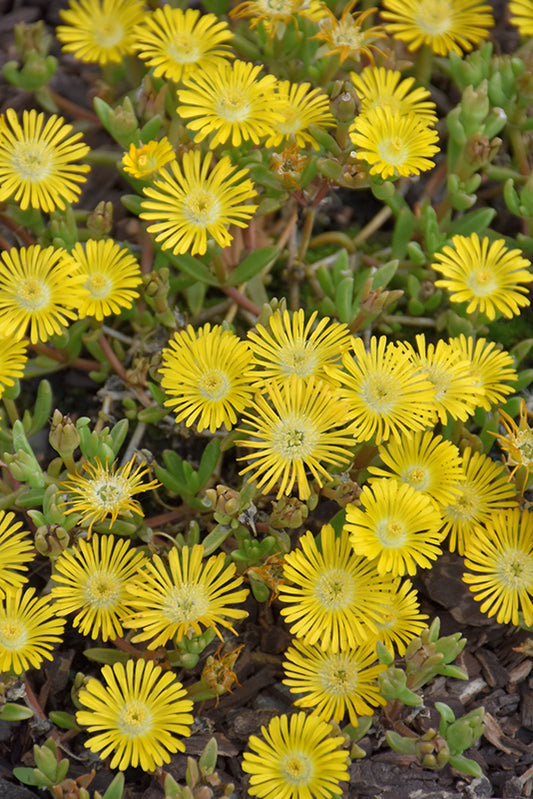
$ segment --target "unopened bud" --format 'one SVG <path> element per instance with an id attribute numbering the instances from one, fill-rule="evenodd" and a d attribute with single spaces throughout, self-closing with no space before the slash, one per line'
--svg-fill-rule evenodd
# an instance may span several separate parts
<path id="1" fill-rule="evenodd" d="M 96 207 L 90 215 L 87 221 L 87 228 L 91 238 L 100 239 L 106 236 L 111 232 L 113 224 L 113 204 L 110 202 L 100 201 Z"/>
<path id="2" fill-rule="evenodd" d="M 34 543 L 37 550 L 41 555 L 54 559 L 64 551 L 69 545 L 70 538 L 68 533 L 61 525 L 41 525 L 36 530 Z"/>
<path id="3" fill-rule="evenodd" d="M 60 456 L 70 458 L 79 445 L 80 441 L 80 435 L 75 425 L 67 414 L 65 417 L 57 408 L 53 414 L 49 437 L 49 443 Z"/>

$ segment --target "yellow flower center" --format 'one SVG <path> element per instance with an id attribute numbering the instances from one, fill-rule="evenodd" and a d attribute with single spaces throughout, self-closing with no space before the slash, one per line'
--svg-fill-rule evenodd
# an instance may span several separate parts
<path id="1" fill-rule="evenodd" d="M 279 456 L 288 461 L 299 459 L 303 460 L 313 453 L 319 441 L 320 437 L 315 425 L 310 424 L 305 415 L 293 413 L 283 419 L 272 430 L 272 447 Z"/>
<path id="2" fill-rule="evenodd" d="M 49 145 L 41 141 L 26 140 L 17 142 L 13 147 L 12 164 L 13 170 L 17 173 L 24 179 L 36 183 L 45 181 L 51 174 L 53 170 L 54 162 L 53 153 Z"/>
<path id="3" fill-rule="evenodd" d="M 217 222 L 219 215 L 219 204 L 215 196 L 204 189 L 199 188 L 190 192 L 184 199 L 184 214 L 190 222 L 201 227 L 206 227 Z"/>
<path id="4" fill-rule="evenodd" d="M 508 549 L 499 556 L 497 571 L 498 578 L 505 587 L 510 590 L 531 592 L 533 585 L 533 558 L 520 549 Z"/>
<path id="5" fill-rule="evenodd" d="M 130 499 L 130 491 L 128 482 L 119 476 L 107 475 L 89 482 L 87 489 L 87 505 L 93 506 L 104 513 L 113 510 Z"/>
<path id="6" fill-rule="evenodd" d="M 331 568 L 325 570 L 317 580 L 315 584 L 314 591 L 315 596 L 324 609 L 332 611 L 344 610 L 352 604 L 354 593 L 354 587 L 353 580 L 350 574 L 343 569 L 335 568 Z"/>
<path id="7" fill-rule="evenodd" d="M 452 520 L 457 521 L 471 521 L 477 514 L 479 510 L 479 500 L 474 488 L 467 484 L 461 484 L 460 488 L 462 493 L 456 499 L 453 505 L 446 506 L 445 515 Z"/>
<path id="8" fill-rule="evenodd" d="M 183 32 L 174 37 L 167 47 L 166 53 L 169 58 L 179 64 L 189 64 L 196 63 L 202 55 L 201 50 L 198 45 L 197 37 L 189 33 Z"/>
<path id="9" fill-rule="evenodd" d="M 92 32 L 95 41 L 102 47 L 111 49 L 121 43 L 124 38 L 125 33 L 124 28 L 116 18 L 110 15 L 103 15 L 98 18 L 97 22 L 94 26 Z"/>
<path id="10" fill-rule="evenodd" d="M 242 88 L 227 89 L 221 96 L 215 106 L 216 113 L 222 118 L 230 122 L 239 122 L 246 121 L 250 115 L 251 108 L 245 92 L 242 91 Z"/>
<path id="11" fill-rule="evenodd" d="M 100 273 L 94 273 L 89 277 L 84 286 L 90 293 L 94 299 L 104 299 L 108 297 L 113 287 L 113 283 L 109 277 Z"/>
<path id="12" fill-rule="evenodd" d="M 153 725 L 152 713 L 144 703 L 138 700 L 131 700 L 123 705 L 118 715 L 117 722 L 117 728 L 121 735 L 130 738 L 136 738 L 142 735 L 147 735 L 152 731 Z"/>
<path id="13" fill-rule="evenodd" d="M 276 122 L 276 126 L 279 132 L 285 135 L 287 135 L 301 131 L 304 126 L 305 128 L 299 109 L 286 103 L 280 110 L 283 115 L 283 120 Z"/>
<path id="14" fill-rule="evenodd" d="M 309 344 L 303 341 L 298 341 L 280 348 L 279 353 L 279 360 L 282 373 L 287 376 L 294 374 L 302 378 L 307 378 L 316 373 L 318 363 L 318 359 L 314 350 Z"/>
<path id="15" fill-rule="evenodd" d="M 5 618 L 0 621 L 0 645 L 6 649 L 13 651 L 19 651 L 24 648 L 28 641 L 28 633 L 25 625 L 18 618 Z"/>
<path id="16" fill-rule="evenodd" d="M 193 583 L 184 583 L 179 586 L 173 586 L 164 599 L 162 603 L 162 614 L 172 623 L 194 622 L 198 620 L 209 611 L 211 605 L 209 596 L 204 585 Z"/>
<path id="17" fill-rule="evenodd" d="M 407 470 L 403 479 L 416 489 L 419 490 L 425 490 L 430 482 L 430 475 L 428 470 L 419 465 L 417 465 Z"/>
<path id="18" fill-rule="evenodd" d="M 376 535 L 383 546 L 387 547 L 396 548 L 405 543 L 407 537 L 404 525 L 394 519 L 380 521 L 376 527 Z"/>
<path id="19" fill-rule="evenodd" d="M 282 759 L 280 765 L 282 774 L 285 780 L 291 784 L 296 786 L 303 785 L 308 785 L 314 776 L 314 770 L 313 759 L 306 754 L 301 752 L 291 752 Z"/>
<path id="20" fill-rule="evenodd" d="M 499 287 L 494 277 L 494 273 L 489 269 L 485 267 L 481 267 L 478 269 L 473 271 L 467 280 L 467 285 L 471 288 L 472 292 L 478 296 L 486 296 L 491 294 Z"/>
<path id="21" fill-rule="evenodd" d="M 90 575 L 84 587 L 83 593 L 86 601 L 92 605 L 101 608 L 114 608 L 120 599 L 121 591 L 121 585 L 115 573 L 99 568 L 96 572 Z"/>
<path id="22" fill-rule="evenodd" d="M 387 139 L 381 140 L 378 144 L 377 150 L 382 160 L 393 165 L 400 165 L 404 163 L 406 159 L 408 151 L 402 138 L 398 136 L 394 136 Z"/>
<path id="23" fill-rule="evenodd" d="M 333 46 L 349 49 L 355 51 L 359 50 L 364 40 L 364 34 L 359 26 L 353 25 L 353 19 L 350 14 L 348 19 L 339 22 L 336 29 L 332 30 L 331 37 Z"/>
<path id="24" fill-rule="evenodd" d="M 198 390 L 203 399 L 214 402 L 220 401 L 226 397 L 231 387 L 231 382 L 226 373 L 216 369 L 206 370 L 199 378 Z"/>
<path id="25" fill-rule="evenodd" d="M 334 694 L 340 696 L 345 696 L 354 692 L 358 685 L 359 670 L 356 662 L 352 661 L 343 653 L 338 653 L 329 656 L 321 665 L 317 673 L 318 680 L 322 690 L 328 694 Z"/>
<path id="26" fill-rule="evenodd" d="M 34 278 L 28 278 L 19 285 L 17 298 L 19 306 L 27 311 L 34 312 L 48 305 L 50 298 L 50 291 L 46 284 Z"/>
<path id="27" fill-rule="evenodd" d="M 453 11 L 450 3 L 446 0 L 423 0 L 418 5 L 418 9 L 414 19 L 415 26 L 417 26 L 424 32 L 433 36 L 438 36 L 447 33 L 452 28 L 453 18 Z"/>
<path id="28" fill-rule="evenodd" d="M 382 375 L 380 376 L 371 376 L 366 379 L 361 386 L 360 395 L 363 402 L 373 411 L 382 414 L 390 413 L 395 408 L 395 400 L 397 396 L 397 385 L 394 378 L 390 375 Z"/>
<path id="29" fill-rule="evenodd" d="M 292 0 L 263 0 L 259 4 L 262 8 L 264 14 L 285 15 L 291 15 L 295 4 Z"/>

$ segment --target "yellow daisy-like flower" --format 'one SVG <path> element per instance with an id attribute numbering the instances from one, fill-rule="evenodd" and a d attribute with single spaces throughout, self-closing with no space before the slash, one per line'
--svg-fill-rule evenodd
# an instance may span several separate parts
<path id="1" fill-rule="evenodd" d="M 0 673 L 13 672 L 19 676 L 30 668 L 39 668 L 44 659 L 53 660 L 52 651 L 55 645 L 61 642 L 65 621 L 55 616 L 54 610 L 47 598 L 35 597 L 35 588 L 23 589 L 21 585 L 15 588 L 7 588 L 4 598 L 0 602 Z"/>
<path id="2" fill-rule="evenodd" d="M 274 717 L 267 727 L 261 727 L 262 738 L 251 735 L 248 744 L 250 752 L 243 752 L 242 770 L 251 776 L 247 794 L 264 799 L 310 799 L 316 797 L 321 799 L 341 795 L 340 781 L 348 780 L 348 753 L 340 747 L 344 745 L 343 736 L 334 736 L 334 728 L 315 715 L 307 716 L 303 711 L 289 717 L 285 715 Z"/>
<path id="3" fill-rule="evenodd" d="M 379 447 L 379 456 L 383 466 L 369 466 L 369 473 L 378 476 L 369 478 L 370 484 L 382 477 L 393 477 L 402 483 L 406 483 L 414 489 L 423 493 L 437 502 L 444 503 L 452 501 L 457 491 L 456 484 L 462 478 L 461 457 L 460 452 L 455 445 L 432 432 L 416 432 L 406 431 L 400 435 L 399 439 L 392 439 Z"/>
<path id="4" fill-rule="evenodd" d="M 164 404 L 174 409 L 177 422 L 184 421 L 188 427 L 196 422 L 199 432 L 207 428 L 212 432 L 224 426 L 230 430 L 237 420 L 237 414 L 241 413 L 251 400 L 252 392 L 248 375 L 253 355 L 247 344 L 239 339 L 234 333 L 219 326 L 211 327 L 209 322 L 196 332 L 190 324 L 185 330 L 176 333 L 162 353 L 161 385 L 169 397 Z"/>
<path id="5" fill-rule="evenodd" d="M 325 5 L 319 0 L 245 0 L 229 12 L 231 17 L 252 19 L 249 24 L 252 30 L 261 22 L 264 26 L 270 38 L 277 35 L 282 36 L 287 26 L 291 23 L 296 23 L 300 17 L 312 21 L 317 21 L 325 17 L 327 13 Z"/>
<path id="6" fill-rule="evenodd" d="M 347 506 L 345 527 L 350 534 L 351 543 L 357 553 L 376 560 L 376 567 L 379 574 L 390 573 L 393 577 L 416 574 L 417 567 L 428 568 L 443 552 L 439 545 L 446 534 L 440 531 L 442 518 L 434 502 L 427 496 L 406 483 L 402 483 L 393 478 L 381 478 L 363 487 L 359 500 L 364 509 L 351 504 Z"/>
<path id="7" fill-rule="evenodd" d="M 507 453 L 506 465 L 513 467 L 510 473 L 511 480 L 517 471 L 521 470 L 523 477 L 521 492 L 523 494 L 527 484 L 529 475 L 533 467 L 533 431 L 528 422 L 528 411 L 526 403 L 522 398 L 520 405 L 519 425 L 501 408 L 499 413 L 506 435 L 494 433 L 502 450 Z"/>
<path id="8" fill-rule="evenodd" d="M 320 32 L 311 38 L 325 42 L 325 46 L 318 51 L 317 57 L 322 57 L 337 54 L 342 65 L 348 58 L 359 63 L 363 55 L 373 61 L 373 51 L 381 52 L 376 43 L 385 37 L 383 27 L 379 25 L 364 29 L 365 21 L 376 12 L 377 8 L 371 8 L 355 14 L 351 13 L 359 0 L 351 0 L 343 9 L 340 20 L 325 6 L 326 16 L 319 21 Z"/>
<path id="9" fill-rule="evenodd" d="M 510 20 L 511 24 L 516 26 L 521 36 L 525 37 L 529 37 L 533 36 L 533 4 L 532 0 L 510 0 L 509 4 Z"/>
<path id="10" fill-rule="evenodd" d="M 140 659 L 135 662 L 129 660 L 125 666 L 121 663 L 103 666 L 102 673 L 105 684 L 92 677 L 79 693 L 79 702 L 85 709 L 76 712 L 76 720 L 79 725 L 87 727 L 89 732 L 96 733 L 85 742 L 85 746 L 103 759 L 112 754 L 110 768 L 124 770 L 130 766 L 139 767 L 144 771 L 152 771 L 170 761 L 170 754 L 185 751 L 185 745 L 179 738 L 189 736 L 194 718 L 191 713 L 193 706 L 192 700 L 184 698 L 187 693 L 172 671 L 164 671 L 152 662 Z"/>
<path id="11" fill-rule="evenodd" d="M 78 307 L 80 300 L 82 277 L 75 274 L 76 270 L 73 260 L 64 249 L 51 247 L 43 248 L 39 245 L 33 245 L 27 248 L 13 248 L 0 254 L 0 335 L 5 338 L 12 337 L 18 341 L 26 334 L 29 326 L 29 336 L 32 344 L 47 341 L 51 336 L 62 333 L 69 322 L 77 318 L 77 313 L 74 309 Z"/>
<path id="12" fill-rule="evenodd" d="M 119 515 L 130 516 L 132 512 L 144 516 L 141 505 L 132 497 L 136 494 L 145 492 L 158 486 L 159 482 L 155 480 L 146 483 L 141 479 L 151 470 L 146 465 L 142 464 L 133 469 L 136 460 L 134 456 L 130 461 L 117 469 L 107 460 L 104 466 L 97 457 L 94 463 L 84 463 L 84 474 L 70 475 L 70 479 L 61 485 L 70 496 L 64 504 L 70 506 L 65 512 L 67 516 L 73 513 L 82 514 L 78 524 L 88 527 L 88 534 L 91 534 L 93 525 L 111 516 L 109 524 L 110 530 Z"/>
<path id="13" fill-rule="evenodd" d="M 143 0 L 70 0 L 68 10 L 60 10 L 59 14 L 65 25 L 56 27 L 56 36 L 63 46 L 63 52 L 71 53 L 79 60 L 86 63 L 96 63 L 103 66 L 109 63 L 121 62 L 125 56 L 133 53 L 133 28 L 143 21 L 145 13 Z"/>
<path id="14" fill-rule="evenodd" d="M 174 547 L 168 555 L 168 570 L 164 561 L 157 555 L 147 564 L 140 581 L 130 584 L 130 604 L 136 611 L 123 626 L 143 630 L 132 639 L 134 643 L 152 639 L 146 648 L 153 650 L 173 639 L 176 643 L 191 633 L 200 635 L 203 627 L 214 631 L 222 639 L 218 626 L 228 629 L 236 635 L 231 621 L 248 617 L 248 612 L 239 607 L 231 607 L 245 602 L 249 590 L 242 587 L 243 577 L 236 574 L 235 563 L 225 567 L 225 553 L 220 553 L 203 562 L 204 548 L 201 544 L 192 547 L 184 546 L 181 553 Z"/>
<path id="15" fill-rule="evenodd" d="M 83 283 L 80 292 L 78 311 L 81 319 L 90 316 L 102 321 L 108 315 L 119 315 L 122 309 L 131 307 L 140 294 L 137 288 L 142 284 L 142 278 L 140 268 L 136 260 L 128 249 L 119 245 L 111 239 L 103 240 L 89 239 L 84 245 L 77 243 L 71 252 L 76 268 L 76 274 L 83 276 Z"/>
<path id="16" fill-rule="evenodd" d="M 211 13 L 201 14 L 199 10 L 190 8 L 183 10 L 166 4 L 151 13 L 145 12 L 141 24 L 137 26 L 134 32 L 134 46 L 139 58 L 145 61 L 148 67 L 153 69 L 154 78 L 164 77 L 177 83 L 190 74 L 203 71 L 211 66 L 217 69 L 223 65 L 227 59 L 233 57 L 231 50 L 227 43 L 233 36 L 227 23 Z"/>
<path id="17" fill-rule="evenodd" d="M 306 500 L 312 494 L 306 471 L 310 471 L 319 486 L 332 477 L 324 465 L 343 466 L 351 460 L 351 452 L 346 448 L 354 441 L 346 432 L 347 405 L 341 402 L 330 386 L 312 378 L 306 381 L 294 377 L 280 387 L 275 383 L 270 384 L 263 393 L 257 393 L 250 409 L 244 412 L 248 422 L 248 428 L 239 432 L 248 433 L 249 438 L 237 440 L 236 444 L 251 450 L 251 454 L 238 459 L 251 461 L 239 474 L 251 473 L 249 478 L 256 481 L 263 493 L 267 493 L 278 484 L 277 498 L 290 494 L 297 483 L 299 499 Z"/>
<path id="18" fill-rule="evenodd" d="M 374 638 L 370 637 L 373 649 L 379 640 L 392 654 L 396 648 L 399 657 L 403 657 L 410 641 L 419 635 L 422 630 L 426 628 L 428 616 L 420 612 L 417 593 L 409 579 L 401 580 L 397 578 L 393 583 L 389 591 L 385 593 L 381 615 L 375 622 L 377 633 Z"/>
<path id="19" fill-rule="evenodd" d="M 28 359 L 27 352 L 27 346 L 24 342 L 15 340 L 11 338 L 0 338 L 0 399 L 6 388 L 15 385 L 15 380 L 23 376 L 25 365 Z"/>
<path id="20" fill-rule="evenodd" d="M 449 344 L 459 353 L 460 357 L 468 362 L 472 385 L 482 389 L 478 401 L 479 406 L 486 410 L 490 410 L 492 405 L 504 401 L 506 397 L 515 390 L 507 382 L 516 382 L 518 377 L 514 367 L 513 358 L 507 352 L 498 350 L 495 342 L 480 338 L 476 340 L 471 336 L 467 337 L 462 333 L 460 336 L 449 340 Z"/>
<path id="21" fill-rule="evenodd" d="M 478 452 L 472 452 L 470 448 L 466 448 L 463 454 L 462 477 L 457 484 L 457 495 L 451 503 L 439 506 L 444 521 L 443 534 L 450 534 L 448 545 L 451 552 L 456 551 L 462 556 L 472 537 L 475 525 L 483 525 L 490 520 L 494 513 L 502 509 L 517 506 L 516 490 L 514 485 L 509 483 L 505 470 L 501 464 L 493 461 L 487 456 Z"/>
<path id="22" fill-rule="evenodd" d="M 435 281 L 435 286 L 444 288 L 451 293 L 451 302 L 467 302 L 467 313 L 482 312 L 491 320 L 494 320 L 498 311 L 508 318 L 521 313 L 521 308 L 529 306 L 528 289 L 524 284 L 533 282 L 529 261 L 523 257 L 519 249 L 508 250 L 502 238 L 491 243 L 487 237 L 481 239 L 475 232 L 468 236 L 457 235 L 452 238 L 452 246 L 446 245 L 441 252 L 435 255 L 437 262 L 431 266 L 445 277 Z"/>
<path id="23" fill-rule="evenodd" d="M 64 210 L 68 204 L 77 202 L 90 165 L 76 163 L 86 156 L 90 148 L 80 141 L 82 133 L 72 133 L 73 127 L 61 117 L 54 115 L 45 120 L 45 113 L 37 113 L 34 109 L 23 112 L 21 125 L 14 110 L 10 107 L 0 118 L 0 202 L 13 198 L 24 211 L 30 207 L 49 213 L 57 208 Z"/>
<path id="24" fill-rule="evenodd" d="M 288 81 L 279 81 L 276 88 L 276 93 L 273 101 L 278 117 L 272 121 L 270 134 L 266 142 L 265 147 L 277 147 L 283 143 L 295 143 L 299 148 L 303 148 L 310 144 L 315 150 L 319 150 L 319 145 L 308 129 L 311 125 L 324 129 L 330 128 L 335 124 L 335 120 L 330 111 L 330 100 L 320 89 L 312 89 L 310 83 L 292 83 Z"/>
<path id="25" fill-rule="evenodd" d="M 321 318 L 315 326 L 318 312 L 313 312 L 306 323 L 304 311 L 300 309 L 291 315 L 288 311 L 275 311 L 268 319 L 268 328 L 261 324 L 256 324 L 256 331 L 248 332 L 248 339 L 253 356 L 254 371 L 249 374 L 256 387 L 271 380 L 281 385 L 291 379 L 293 375 L 305 380 L 312 377 L 328 382 L 330 377 L 325 367 L 336 365 L 351 343 L 351 335 L 346 325 L 332 321 L 327 317 Z"/>
<path id="26" fill-rule="evenodd" d="M 511 623 L 517 626 L 520 622 L 519 612 L 523 614 L 524 624 L 529 627 L 533 624 L 533 514 L 525 510 L 521 512 L 518 508 L 493 514 L 481 527 L 477 526 L 465 550 L 465 567 L 470 571 L 463 573 L 463 580 L 474 594 L 474 599 L 481 602 L 480 610 L 490 617 L 495 616 L 498 623 Z"/>
<path id="27" fill-rule="evenodd" d="M 385 336 L 371 338 L 369 353 L 365 349 L 362 338 L 353 339 L 353 356 L 347 353 L 343 357 L 344 372 L 338 369 L 331 370 L 331 376 L 341 382 L 340 396 L 347 401 L 349 409 L 349 419 L 354 428 L 357 441 L 367 441 L 374 438 L 378 445 L 393 435 L 398 439 L 401 432 L 420 430 L 432 426 L 435 413 L 434 393 L 432 385 L 411 362 L 405 349 L 392 342 L 388 343 Z"/>
<path id="28" fill-rule="evenodd" d="M 82 635 L 94 638 L 101 636 L 103 641 L 123 637 L 122 621 L 130 612 L 126 586 L 138 573 L 147 560 L 142 553 L 135 550 L 127 540 L 106 536 L 94 535 L 90 542 L 80 539 L 75 550 L 62 552 L 55 562 L 52 578 L 54 585 L 51 595 L 54 602 L 54 611 L 61 616 L 77 613 L 71 624 L 79 629 Z"/>
<path id="29" fill-rule="evenodd" d="M 33 544 L 27 531 L 20 531 L 23 522 L 14 522 L 15 514 L 11 512 L 7 514 L 3 509 L 0 513 L 0 598 L 5 597 L 6 593 L 22 586 L 26 581 L 26 575 L 18 573 L 27 571 L 28 568 L 26 564 L 34 559 Z"/>
<path id="30" fill-rule="evenodd" d="M 430 99 L 430 92 L 424 88 L 415 86 L 415 79 L 411 77 L 403 79 L 400 71 L 388 69 L 371 65 L 364 68 L 360 74 L 350 73 L 351 81 L 357 93 L 361 103 L 360 113 L 364 114 L 377 107 L 386 106 L 401 115 L 415 114 L 429 124 L 433 124 L 437 121 L 436 106 Z"/>
<path id="31" fill-rule="evenodd" d="M 125 172 L 137 179 L 146 179 L 157 173 L 167 164 L 176 160 L 176 154 L 172 146 L 167 138 L 165 136 L 159 141 L 152 140 L 145 144 L 141 144 L 137 147 L 133 142 L 130 146 L 129 152 L 124 154 L 122 161 L 122 165 Z"/>
<path id="32" fill-rule="evenodd" d="M 356 648 L 335 653 L 297 641 L 285 654 L 287 659 L 283 664 L 286 677 L 283 681 L 298 698 L 293 702 L 298 707 L 311 708 L 323 721 L 342 722 L 347 712 L 352 725 L 358 725 L 358 717 L 372 715 L 375 708 L 386 703 L 377 686 L 377 677 L 387 666 L 376 663 L 375 646 L 366 644 Z"/>
<path id="33" fill-rule="evenodd" d="M 494 24 L 491 6 L 478 0 L 405 0 L 384 0 L 384 9 L 380 14 L 386 22 L 386 29 L 394 37 L 406 42 L 409 49 L 413 51 L 427 44 L 437 55 L 445 56 L 452 52 L 460 56 L 464 51 L 468 52 L 485 40 Z"/>
<path id="34" fill-rule="evenodd" d="M 181 166 L 176 162 L 170 162 L 171 174 L 161 173 L 160 177 L 154 180 L 154 187 L 144 187 L 143 192 L 149 198 L 140 203 L 143 211 L 140 215 L 142 219 L 154 221 L 148 228 L 148 232 L 156 234 L 156 241 L 161 243 L 162 250 L 171 249 L 175 255 L 190 251 L 192 255 L 203 255 L 207 249 L 208 236 L 223 248 L 229 246 L 233 238 L 228 229 L 231 224 L 245 229 L 258 206 L 245 202 L 257 197 L 247 169 L 237 169 L 226 155 L 210 169 L 212 157 L 208 153 L 203 159 L 199 150 L 185 152 Z"/>
<path id="35" fill-rule="evenodd" d="M 284 577 L 290 584 L 281 586 L 279 600 L 289 607 L 282 608 L 281 614 L 290 626 L 290 632 L 310 645 L 319 644 L 323 650 L 334 653 L 356 648 L 375 636 L 384 601 L 392 581 L 387 575 L 379 575 L 374 564 L 365 557 L 356 555 L 350 543 L 348 531 L 344 528 L 337 539 L 332 525 L 324 525 L 321 530 L 318 543 L 309 531 L 300 538 L 299 548 L 285 556 Z"/>
<path id="36" fill-rule="evenodd" d="M 178 116 L 187 121 L 188 128 L 196 133 L 194 142 L 200 142 L 212 134 L 208 144 L 212 149 L 228 141 L 235 148 L 245 141 L 251 140 L 256 145 L 271 132 L 276 121 L 282 118 L 274 91 L 276 81 L 274 76 L 270 75 L 258 78 L 263 66 L 237 60 L 220 66 L 196 72 L 183 82 L 186 88 L 178 91 L 179 105 L 177 109 Z"/>
<path id="37" fill-rule="evenodd" d="M 460 353 L 449 344 L 441 339 L 435 344 L 426 342 L 424 334 L 417 334 L 416 339 L 417 349 L 407 342 L 403 344 L 409 354 L 410 359 L 433 386 L 436 411 L 440 422 L 446 424 L 448 417 L 464 421 L 475 412 L 476 408 L 480 406 L 484 396 L 484 389 L 472 378 L 471 365 L 470 361 L 461 357 Z"/>
<path id="38" fill-rule="evenodd" d="M 379 175 L 383 178 L 416 175 L 433 168 L 435 164 L 432 158 L 439 150 L 437 132 L 422 118 L 415 112 L 404 114 L 391 110 L 387 105 L 375 107 L 356 117 L 349 130 L 351 140 L 356 147 L 356 158 L 365 161 L 369 166 L 370 175 Z"/>

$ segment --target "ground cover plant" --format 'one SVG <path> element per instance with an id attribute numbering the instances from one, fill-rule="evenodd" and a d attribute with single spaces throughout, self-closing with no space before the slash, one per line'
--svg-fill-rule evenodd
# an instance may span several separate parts
<path id="1" fill-rule="evenodd" d="M 531 312 L 533 196 L 533 2 L 522 0 L 492 6 L 477 0 L 385 0 L 380 4 L 315 0 L 206 0 L 201 4 L 131 0 L 71 0 L 43 11 L 23 5 L 9 11 L 24 20 L 5 29 L 0 140 L 0 719 L 1 780 L 18 796 L 198 799 L 223 796 L 301 799 L 367 796 L 527 796 L 531 794 L 533 573 L 533 429 Z M 379 783 L 379 768 L 389 768 L 389 783 Z"/>

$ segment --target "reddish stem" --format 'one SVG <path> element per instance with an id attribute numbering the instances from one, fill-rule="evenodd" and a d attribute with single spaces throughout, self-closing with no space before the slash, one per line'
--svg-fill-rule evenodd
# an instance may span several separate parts
<path id="1" fill-rule="evenodd" d="M 15 222 L 8 216 L 0 213 L 0 221 L 17 236 L 18 236 L 25 245 L 28 246 L 34 245 L 36 243 L 23 227 L 19 225 Z M 10 244 L 4 249 L 11 249 Z"/>
<path id="2" fill-rule="evenodd" d="M 93 124 L 100 125 L 100 119 L 93 111 L 84 108 L 70 101 L 58 94 L 50 90 L 50 96 L 57 106 L 71 115 L 76 118 L 84 119 L 93 123 Z"/>

